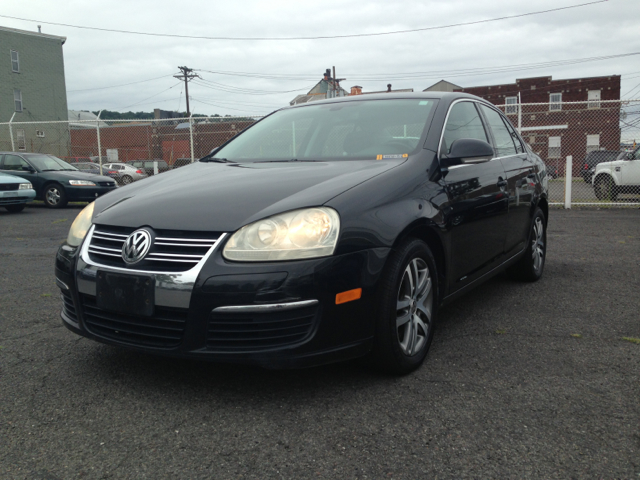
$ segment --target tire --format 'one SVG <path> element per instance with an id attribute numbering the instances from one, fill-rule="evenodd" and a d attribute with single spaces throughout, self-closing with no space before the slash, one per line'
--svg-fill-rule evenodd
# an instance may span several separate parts
<path id="1" fill-rule="evenodd" d="M 6 205 L 5 207 L 8 212 L 13 213 L 18 213 L 24 210 L 26 206 L 25 204 L 19 204 L 17 205 Z"/>
<path id="2" fill-rule="evenodd" d="M 547 243 L 546 228 L 547 224 L 544 214 L 541 209 L 537 208 L 532 219 L 527 247 L 526 251 L 520 260 L 512 266 L 508 267 L 507 272 L 510 278 L 521 281 L 534 282 L 539 280 L 542 276 L 546 258 L 546 251 Z"/>
<path id="3" fill-rule="evenodd" d="M 128 175 L 124 175 L 121 180 L 123 185 L 127 185 L 132 183 L 133 181 L 132 177 Z"/>
<path id="4" fill-rule="evenodd" d="M 608 175 L 603 175 L 596 178 L 594 184 L 594 191 L 596 196 L 598 200 L 605 201 L 614 201 L 617 199 L 618 191 L 613 178 Z"/>
<path id="5" fill-rule="evenodd" d="M 57 184 L 51 184 L 47 185 L 44 191 L 43 198 L 45 206 L 49 208 L 61 208 L 65 206 L 68 202 L 66 193 L 64 189 L 61 185 Z"/>
<path id="6" fill-rule="evenodd" d="M 408 239 L 392 252 L 380 282 L 377 310 L 376 326 L 374 346 L 367 359 L 377 368 L 386 372 L 403 375 L 414 371 L 424 362 L 432 340 L 438 305 L 438 275 L 435 260 L 428 246 L 422 240 Z"/>

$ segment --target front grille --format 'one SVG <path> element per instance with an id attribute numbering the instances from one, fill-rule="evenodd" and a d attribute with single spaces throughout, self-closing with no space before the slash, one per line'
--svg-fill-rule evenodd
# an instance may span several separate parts
<path id="1" fill-rule="evenodd" d="M 115 187 L 115 182 L 101 181 L 102 182 L 97 182 L 99 186 L 108 187 Z"/>
<path id="2" fill-rule="evenodd" d="M 313 306 L 289 311 L 260 313 L 220 313 L 212 312 L 208 327 L 206 347 L 220 351 L 262 350 L 282 347 L 299 343 L 309 337 L 314 327 L 318 306 Z"/>
<path id="3" fill-rule="evenodd" d="M 161 348 L 170 348 L 178 346 L 181 342 L 183 337 L 187 318 L 187 310 L 167 307 L 155 307 L 154 317 L 146 317 L 110 312 L 98 308 L 94 297 L 82 295 L 82 301 L 84 324 L 88 331 L 98 336 L 116 341 L 125 344 Z"/>
<path id="4" fill-rule="evenodd" d="M 77 323 L 77 316 L 75 307 L 70 293 L 66 290 L 61 292 L 61 297 L 63 304 L 63 312 L 68 318 Z"/>
<path id="5" fill-rule="evenodd" d="M 154 232 L 155 236 L 152 247 L 144 260 L 131 266 L 125 263 L 122 257 L 122 247 L 128 235 L 136 229 L 117 227 L 107 227 L 97 225 L 92 235 L 88 249 L 90 259 L 100 265 L 154 272 L 181 272 L 188 271 L 199 263 L 202 259 L 215 245 L 220 237 L 220 233 L 169 231 L 158 230 Z"/>
<path id="6" fill-rule="evenodd" d="M 19 183 L 0 183 L 0 191 L 12 191 L 19 190 Z"/>

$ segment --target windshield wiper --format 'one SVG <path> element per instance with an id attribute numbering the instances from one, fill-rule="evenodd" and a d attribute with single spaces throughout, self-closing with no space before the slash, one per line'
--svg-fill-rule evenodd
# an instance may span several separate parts
<path id="1" fill-rule="evenodd" d="M 199 162 L 208 163 L 208 162 L 223 163 L 238 163 L 224 158 L 210 157 L 206 156 L 199 160 Z"/>
<path id="2" fill-rule="evenodd" d="M 317 161 L 315 160 L 304 159 L 302 160 L 295 158 L 291 159 L 285 159 L 273 160 L 263 161 L 253 162 L 256 163 L 280 163 L 299 162 L 313 162 Z"/>

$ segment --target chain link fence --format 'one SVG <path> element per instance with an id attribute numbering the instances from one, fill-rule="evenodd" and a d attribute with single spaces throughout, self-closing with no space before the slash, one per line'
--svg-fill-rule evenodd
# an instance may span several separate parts
<path id="1" fill-rule="evenodd" d="M 549 183 L 551 204 L 569 206 L 573 205 L 632 206 L 640 205 L 640 152 L 636 145 L 636 140 L 640 141 L 640 100 L 568 102 L 525 104 L 510 104 L 498 106 L 507 116 L 534 152 L 545 161 L 550 176 Z M 207 154 L 261 118 L 257 116 L 229 117 L 215 116 L 152 120 L 88 120 L 48 122 L 0 122 L 0 150 L 33 152 L 51 154 L 72 163 L 91 162 L 98 164 L 122 163 L 145 169 L 148 175 L 185 165 Z M 403 131 L 404 136 L 416 133 Z"/>
<path id="2" fill-rule="evenodd" d="M 573 205 L 640 206 L 640 153 L 637 148 L 636 141 L 640 142 L 640 100 L 621 100 L 609 101 L 593 100 L 582 102 L 569 102 L 499 105 L 500 109 L 507 115 L 513 125 L 521 134 L 532 150 L 544 160 L 550 173 L 549 190 L 551 204 L 569 207 Z"/>
<path id="3" fill-rule="evenodd" d="M 51 154 L 70 163 L 92 163 L 105 165 L 113 163 L 128 164 L 137 168 L 145 167 L 147 175 L 186 165 L 204 156 L 258 120 L 260 116 L 226 117 L 215 116 L 150 120 L 89 120 L 42 122 L 12 122 L 0 123 L 0 150 Z"/>

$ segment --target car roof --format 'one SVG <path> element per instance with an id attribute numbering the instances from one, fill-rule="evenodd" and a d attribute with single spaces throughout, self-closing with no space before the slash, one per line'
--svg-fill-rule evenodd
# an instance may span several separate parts
<path id="1" fill-rule="evenodd" d="M 449 102 L 459 99 L 469 99 L 479 101 L 490 106 L 496 106 L 481 97 L 462 92 L 440 92 L 428 91 L 426 92 L 394 92 L 374 94 L 351 95 L 346 97 L 340 97 L 304 103 L 285 107 L 280 110 L 323 104 L 364 101 L 390 99 L 423 99 L 443 100 Z"/>

